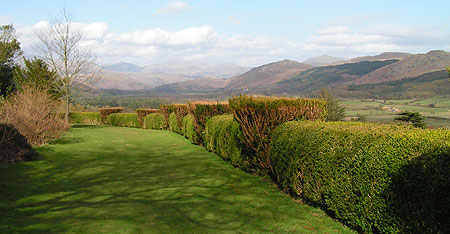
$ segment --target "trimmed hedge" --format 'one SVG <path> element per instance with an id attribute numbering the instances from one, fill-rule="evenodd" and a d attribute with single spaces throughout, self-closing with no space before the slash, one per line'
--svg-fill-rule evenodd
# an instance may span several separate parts
<path id="1" fill-rule="evenodd" d="M 138 116 L 138 119 L 141 125 L 143 125 L 144 119 L 148 114 L 157 113 L 161 112 L 160 111 L 160 109 L 136 109 L 136 112 Z"/>
<path id="2" fill-rule="evenodd" d="M 188 105 L 186 104 L 174 104 L 173 107 L 173 112 L 175 115 L 177 119 L 178 127 L 179 130 L 180 128 L 180 132 L 178 133 L 182 134 L 183 123 L 182 123 L 184 116 L 186 116 L 188 113 Z"/>
<path id="3" fill-rule="evenodd" d="M 170 130 L 176 133 L 181 134 L 181 129 L 179 128 L 177 118 L 175 113 L 173 111 L 169 116 L 169 130 Z"/>
<path id="4" fill-rule="evenodd" d="M 100 108 L 98 109 L 101 115 L 101 119 L 103 123 L 107 123 L 107 117 L 111 114 L 115 113 L 119 113 L 123 111 L 123 108 L 121 107 L 115 107 L 111 108 Z"/>
<path id="5" fill-rule="evenodd" d="M 229 100 L 230 107 L 235 117 L 241 128 L 243 134 L 241 140 L 246 145 L 252 159 L 255 171 L 262 174 L 270 174 L 273 168 L 269 157 L 271 137 L 271 133 L 276 127 L 285 122 L 297 119 L 319 120 L 323 120 L 326 115 L 326 102 L 322 100 L 312 99 L 288 98 L 262 97 L 254 97 L 243 95 L 244 96 L 234 97 Z"/>
<path id="6" fill-rule="evenodd" d="M 0 123 L 0 164 L 7 163 L 11 163 L 27 161 L 34 159 L 37 155 L 37 154 L 30 144 L 29 144 L 27 140 L 13 125 Z"/>
<path id="7" fill-rule="evenodd" d="M 99 112 L 70 112 L 69 115 L 69 119 L 70 123 L 74 123 L 87 124 L 97 125 L 102 124 L 102 120 L 101 115 Z"/>
<path id="8" fill-rule="evenodd" d="M 272 137 L 270 159 L 273 166 L 274 176 L 282 188 L 287 189 L 306 200 L 319 205 L 331 211 L 338 218 L 366 233 L 450 233 L 450 194 L 450 130 L 433 130 L 415 129 L 404 126 L 360 123 L 316 122 L 304 121 L 306 122 L 289 122 L 282 125 L 275 130 Z"/>
<path id="9" fill-rule="evenodd" d="M 173 105 L 161 105 L 160 108 L 160 110 L 164 117 L 165 123 L 165 128 L 169 128 L 169 117 L 170 115 L 173 111 Z"/>
<path id="10" fill-rule="evenodd" d="M 163 114 L 159 113 L 151 113 L 153 114 L 148 114 L 144 119 L 143 128 L 148 129 L 153 129 L 160 130 L 164 129 L 165 125 L 165 122 Z"/>
<path id="11" fill-rule="evenodd" d="M 116 113 L 108 115 L 107 120 L 108 123 L 113 126 L 128 127 L 140 128 L 141 125 L 140 124 L 136 113 Z"/>
<path id="12" fill-rule="evenodd" d="M 182 125 L 183 126 L 182 131 L 183 135 L 193 143 L 193 137 L 195 133 L 194 130 L 193 121 L 194 118 L 192 114 L 187 114 L 184 118 L 183 116 Z"/>
<path id="13" fill-rule="evenodd" d="M 239 167 L 243 169 L 247 169 L 250 162 L 248 160 L 244 155 L 242 142 L 240 141 L 239 137 L 242 133 L 240 130 L 239 124 L 233 119 L 233 115 L 222 115 L 218 116 L 214 116 L 208 120 L 205 129 L 204 142 L 205 148 L 209 151 L 216 153 L 219 156 L 226 160 L 230 160 L 234 166 Z"/>

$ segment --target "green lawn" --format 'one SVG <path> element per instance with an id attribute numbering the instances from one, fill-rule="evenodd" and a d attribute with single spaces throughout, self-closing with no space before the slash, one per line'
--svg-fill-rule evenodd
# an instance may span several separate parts
<path id="1" fill-rule="evenodd" d="M 37 148 L 41 156 L 38 161 L 8 165 L 0 165 L 0 233 L 59 233 L 63 232 L 76 233 L 261 233 L 265 232 L 282 233 L 355 233 L 340 223 L 328 217 L 322 210 L 296 202 L 291 198 L 283 193 L 268 179 L 245 173 L 200 147 L 190 144 L 184 137 L 168 131 L 161 131 L 112 127 L 75 126 L 65 137 L 51 145 Z"/>

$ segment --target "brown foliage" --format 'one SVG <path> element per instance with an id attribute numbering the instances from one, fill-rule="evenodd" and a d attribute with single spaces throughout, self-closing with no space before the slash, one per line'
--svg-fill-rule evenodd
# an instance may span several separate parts
<path id="1" fill-rule="evenodd" d="M 44 144 L 59 137 L 63 130 L 67 129 L 69 126 L 59 115 L 56 110 L 60 104 L 49 95 L 47 89 L 39 89 L 26 85 L 22 87 L 22 91 L 13 94 L 5 101 L 0 105 L 0 122 L 10 124 L 17 128 L 20 133 L 26 137 L 29 144 L 34 146 Z"/>
<path id="2" fill-rule="evenodd" d="M 147 116 L 149 114 L 156 113 L 160 113 L 160 110 L 158 109 L 136 109 L 137 114 L 138 118 L 138 120 L 142 126 L 144 121 L 145 116 Z"/>
<path id="3" fill-rule="evenodd" d="M 114 107 L 110 108 L 99 108 L 98 111 L 100 112 L 102 121 L 103 123 L 107 123 L 107 119 L 108 115 L 115 113 L 119 113 L 122 112 L 123 108 L 121 107 Z"/>
<path id="4" fill-rule="evenodd" d="M 36 155 L 36 153 L 33 149 L 28 143 L 26 138 L 17 131 L 12 125 L 4 124 L 0 124 L 0 163 L 10 163 L 26 161 L 33 159 Z"/>
<path id="5" fill-rule="evenodd" d="M 177 121 L 179 129 L 181 130 L 183 126 L 182 121 L 185 115 L 186 116 L 188 113 L 188 105 L 186 104 L 174 104 L 173 107 L 173 111 L 175 114 L 177 118 Z"/>
<path id="6" fill-rule="evenodd" d="M 272 172 L 272 167 L 269 156 L 271 137 L 271 133 L 276 127 L 285 122 L 297 119 L 304 119 L 311 120 L 322 119 L 326 116 L 325 102 L 320 100 L 310 99 L 287 98 L 259 97 L 242 96 L 236 97 L 229 100 L 231 108 L 234 114 L 236 121 L 240 124 L 243 134 L 242 141 L 253 154 L 253 164 L 257 165 L 256 170 L 265 174 Z"/>

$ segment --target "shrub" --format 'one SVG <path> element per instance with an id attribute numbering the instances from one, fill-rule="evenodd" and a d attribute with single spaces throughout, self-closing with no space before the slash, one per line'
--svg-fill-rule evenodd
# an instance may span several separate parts
<path id="1" fill-rule="evenodd" d="M 143 128 L 148 129 L 153 129 L 160 130 L 164 129 L 165 124 L 164 117 L 161 113 L 151 113 L 153 114 L 148 114 L 144 119 Z"/>
<path id="2" fill-rule="evenodd" d="M 49 95 L 47 89 L 39 88 L 33 88 L 32 86 L 24 85 L 21 92 L 17 92 L 13 94 L 6 100 L 1 103 L 0 110 L 0 123 L 12 124 L 23 136 L 25 136 L 29 144 L 33 146 L 41 145 L 58 138 L 63 131 L 69 127 L 69 126 L 59 115 L 56 110 L 60 104 Z"/>
<path id="3" fill-rule="evenodd" d="M 141 125 L 143 125 L 144 121 L 144 118 L 149 114 L 155 113 L 159 113 L 161 111 L 158 109 L 136 109 L 136 114 L 137 112 L 138 119 Z"/>
<path id="4" fill-rule="evenodd" d="M 449 233 L 450 197 L 450 131 L 417 129 L 405 126 L 358 123 L 308 122 L 288 122 L 277 128 L 273 133 L 272 148 L 270 155 L 276 179 L 282 188 L 287 189 L 300 196 L 305 200 L 322 206 L 331 211 L 338 218 L 366 233 L 380 232 L 385 233 Z"/>
<path id="5" fill-rule="evenodd" d="M 192 114 L 187 114 L 184 118 L 183 116 L 182 126 L 183 124 L 182 132 L 183 130 L 183 135 L 193 143 L 193 135 L 195 134 L 194 131 L 193 122 L 193 118 L 194 118 Z"/>
<path id="6" fill-rule="evenodd" d="M 10 163 L 26 161 L 30 160 L 36 157 L 36 153 L 33 149 L 28 143 L 26 138 L 21 134 L 20 134 L 18 130 L 11 125 L 4 124 L 0 124 L 0 163 Z"/>
<path id="7" fill-rule="evenodd" d="M 131 127 L 138 128 L 140 127 L 140 122 L 139 124 L 138 118 L 136 113 L 114 113 L 109 115 L 108 114 L 107 121 L 108 123 L 113 126 L 127 127 Z"/>
<path id="8" fill-rule="evenodd" d="M 102 124 L 101 115 L 99 112 L 70 112 L 69 115 L 69 119 L 70 123 L 74 123 L 87 124 L 97 125 Z"/>
<path id="9" fill-rule="evenodd" d="M 194 119 L 193 120 L 194 131 L 193 138 L 193 142 L 198 145 L 202 145 L 203 141 L 203 136 L 205 127 L 207 120 L 213 116 L 217 115 L 221 115 L 231 113 L 228 103 L 221 103 L 199 102 L 194 102 L 192 103 L 188 103 L 188 109 L 189 113 L 193 115 Z"/>
<path id="10" fill-rule="evenodd" d="M 235 97 L 229 100 L 230 105 L 235 117 L 241 128 L 243 134 L 241 139 L 248 149 L 249 154 L 252 159 L 253 169 L 262 174 L 270 174 L 272 168 L 269 156 L 271 137 L 271 132 L 282 123 L 296 119 L 307 119 L 312 120 L 325 118 L 326 113 L 325 102 L 321 100 L 311 99 L 261 97 L 252 97 L 244 95 L 244 96 Z"/>
<path id="11" fill-rule="evenodd" d="M 169 117 L 169 129 L 172 131 L 176 133 L 181 134 L 181 129 L 179 128 L 177 118 L 175 113 L 173 112 L 172 112 Z"/>
<path id="12" fill-rule="evenodd" d="M 241 142 L 239 137 L 242 133 L 240 130 L 239 124 L 233 119 L 233 115 L 222 115 L 218 116 L 214 116 L 208 120 L 205 128 L 204 143 L 205 147 L 207 150 L 215 153 L 219 156 L 226 160 L 230 160 L 233 165 L 241 168 L 245 170 L 248 168 L 249 162 L 242 150 L 243 148 L 242 142 Z"/>
<path id="13" fill-rule="evenodd" d="M 183 134 L 183 123 L 182 123 L 184 116 L 186 116 L 188 113 L 188 105 L 186 104 L 174 104 L 173 107 L 173 113 L 175 114 L 177 121 L 178 125 L 178 129 L 180 129 L 180 134 Z"/>
<path id="14" fill-rule="evenodd" d="M 98 111 L 99 111 L 101 115 L 101 119 L 103 123 L 107 123 L 107 117 L 111 114 L 115 113 L 119 113 L 122 112 L 123 108 L 121 107 L 114 107 L 112 108 L 99 108 Z"/>
<path id="15" fill-rule="evenodd" d="M 161 105 L 160 108 L 160 110 L 164 117 L 165 123 L 165 128 L 168 128 L 169 126 L 169 117 L 170 115 L 173 111 L 173 105 Z"/>

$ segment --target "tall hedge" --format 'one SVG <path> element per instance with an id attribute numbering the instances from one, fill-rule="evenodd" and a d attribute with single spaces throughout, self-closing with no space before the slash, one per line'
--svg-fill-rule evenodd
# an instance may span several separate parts
<path id="1" fill-rule="evenodd" d="M 272 167 L 269 156 L 271 137 L 271 132 L 282 123 L 296 119 L 321 120 L 326 116 L 325 102 L 321 100 L 313 99 L 285 98 L 263 97 L 253 97 L 245 95 L 231 98 L 229 102 L 230 107 L 234 114 L 235 118 L 239 124 L 243 134 L 241 139 L 248 149 L 252 158 L 252 163 L 255 167 L 254 170 L 262 174 L 270 174 Z"/>
<path id="2" fill-rule="evenodd" d="M 194 131 L 193 140 L 195 144 L 199 145 L 203 145 L 203 136 L 206 123 L 208 119 L 212 117 L 217 115 L 221 115 L 231 113 L 228 103 L 216 103 L 200 102 L 195 103 L 188 103 L 188 109 L 189 113 L 193 115 L 194 119 L 193 120 Z"/>
<path id="3" fill-rule="evenodd" d="M 160 111 L 160 109 L 136 109 L 136 111 L 138 118 L 138 120 L 142 126 L 144 122 L 144 118 L 149 114 L 155 113 L 159 113 Z"/>
<path id="4" fill-rule="evenodd" d="M 70 112 L 69 115 L 69 119 L 70 123 L 90 124 L 99 125 L 97 124 L 102 124 L 102 118 L 100 113 L 98 112 Z"/>
<path id="5" fill-rule="evenodd" d="M 182 134 L 181 129 L 182 131 L 183 125 L 183 119 L 188 113 L 188 105 L 186 104 L 174 104 L 173 107 L 173 112 L 175 115 L 177 120 L 178 128 L 181 131 L 178 133 Z"/>
<path id="6" fill-rule="evenodd" d="M 113 126 L 128 127 L 140 128 L 141 125 L 140 124 L 136 113 L 116 113 L 108 115 L 107 120 L 108 123 Z"/>
<path id="7" fill-rule="evenodd" d="M 170 130 L 176 133 L 181 134 L 182 134 L 181 131 L 180 126 L 179 128 L 178 123 L 176 115 L 173 111 L 169 116 L 169 130 Z"/>
<path id="8" fill-rule="evenodd" d="M 366 233 L 450 233 L 450 172 L 450 130 L 434 130 L 414 129 L 403 126 L 361 123 L 306 122 L 288 122 L 277 128 L 273 133 L 270 157 L 273 167 L 274 174 L 282 188 L 288 189 L 306 200 L 324 207 L 334 213 L 336 217 Z"/>
<path id="9" fill-rule="evenodd" d="M 115 113 L 119 113 L 123 111 L 123 108 L 121 107 L 114 107 L 110 108 L 100 108 L 98 109 L 101 115 L 101 119 L 103 123 L 107 123 L 107 117 L 111 114 Z"/>
<path id="10" fill-rule="evenodd" d="M 183 116 L 182 124 L 183 126 L 182 131 L 183 135 L 193 143 L 194 133 L 195 135 L 194 130 L 193 121 L 194 118 L 192 114 L 187 114 L 184 118 Z"/>
<path id="11" fill-rule="evenodd" d="M 165 128 L 168 128 L 169 126 L 169 117 L 171 113 L 172 113 L 174 108 L 173 109 L 173 105 L 161 105 L 160 108 L 160 110 L 164 117 L 165 123 Z"/>
<path id="12" fill-rule="evenodd" d="M 214 116 L 208 120 L 205 128 L 204 141 L 205 148 L 209 151 L 216 153 L 219 156 L 226 160 L 230 160 L 233 165 L 241 168 L 245 170 L 248 168 L 249 162 L 243 151 L 243 146 L 241 141 L 239 137 L 242 133 L 240 130 L 239 124 L 235 121 L 233 115 L 221 115 L 219 116 Z"/>
<path id="13" fill-rule="evenodd" d="M 163 114 L 159 113 L 153 113 L 145 116 L 143 126 L 143 128 L 148 129 L 150 129 L 161 130 L 165 128 L 165 122 Z"/>

